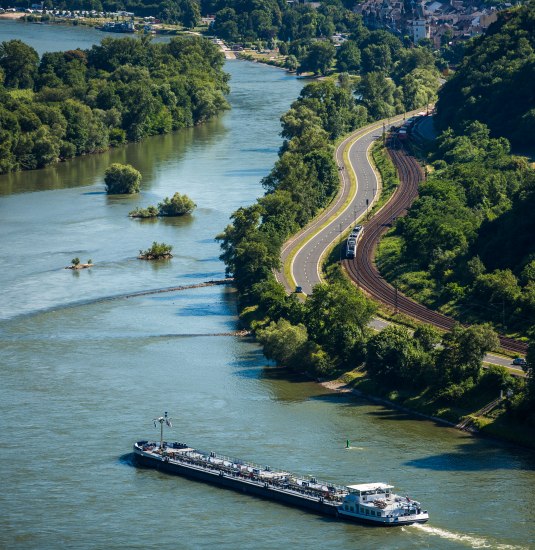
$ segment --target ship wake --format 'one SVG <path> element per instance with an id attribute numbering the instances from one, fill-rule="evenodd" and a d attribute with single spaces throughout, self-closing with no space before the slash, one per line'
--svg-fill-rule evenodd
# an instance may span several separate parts
<path id="1" fill-rule="evenodd" d="M 409 527 L 425 532 L 430 535 L 439 537 L 445 539 L 458 542 L 472 548 L 477 549 L 490 548 L 502 550 L 522 550 L 527 547 L 505 544 L 501 544 L 496 541 L 490 540 L 483 537 L 459 533 L 454 532 L 439 528 L 426 524 L 414 524 Z"/>

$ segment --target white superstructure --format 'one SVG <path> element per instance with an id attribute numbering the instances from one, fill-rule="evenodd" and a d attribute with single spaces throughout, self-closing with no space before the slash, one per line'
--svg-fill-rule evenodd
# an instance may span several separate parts
<path id="1" fill-rule="evenodd" d="M 429 519 L 428 512 L 422 509 L 420 503 L 406 496 L 399 496 L 392 492 L 393 486 L 380 482 L 347 486 L 348 492 L 338 509 L 339 517 L 358 519 L 362 521 L 379 524 L 400 524 L 423 523 Z"/>

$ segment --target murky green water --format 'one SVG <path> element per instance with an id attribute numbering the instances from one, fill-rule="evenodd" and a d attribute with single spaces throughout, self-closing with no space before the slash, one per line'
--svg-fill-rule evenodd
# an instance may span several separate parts
<path id="1" fill-rule="evenodd" d="M 302 84 L 276 69 L 235 61 L 226 65 L 232 76 L 231 112 L 209 125 L 133 145 L 102 155 L 82 158 L 45 170 L 0 177 L 0 350 L 0 422 L 2 441 L 0 448 L 0 547 L 11 548 L 319 548 L 527 548 L 535 544 L 532 514 L 535 482 L 533 457 L 520 450 L 494 445 L 363 401 L 333 394 L 310 382 L 287 379 L 268 364 L 253 341 L 214 334 L 236 329 L 234 294 L 230 288 L 212 287 L 136 297 L 98 300 L 131 292 L 198 282 L 224 275 L 213 236 L 224 228 L 232 211 L 263 193 L 258 182 L 274 162 L 280 144 L 278 119 L 297 95 Z M 421 500 L 432 516 L 429 525 L 388 530 L 341 523 L 214 487 L 132 467 L 130 453 L 133 440 L 158 436 L 150 420 L 167 409 L 175 419 L 171 437 L 204 448 L 303 473 L 312 473 L 340 484 L 378 480 L 395 483 L 401 491 Z M 132 207 L 154 203 L 177 191 L 190 195 L 199 205 L 191 219 L 139 222 L 125 216 Z M 143 191 L 137 198 L 108 198 L 103 192 L 103 171 L 113 161 L 133 163 L 143 174 Z M 152 263 L 136 260 L 136 253 L 156 239 L 175 246 L 175 257 L 168 262 Z M 94 259 L 95 268 L 77 273 L 62 269 L 75 256 Z M 77 36 L 53 30 L 58 47 L 72 48 Z M 9 38 L 22 27 L 0 23 L 0 41 Z"/>

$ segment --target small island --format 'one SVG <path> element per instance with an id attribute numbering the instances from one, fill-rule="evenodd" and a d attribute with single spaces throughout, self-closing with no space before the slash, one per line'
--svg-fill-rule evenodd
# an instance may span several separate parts
<path id="1" fill-rule="evenodd" d="M 171 252 L 173 247 L 164 243 L 158 243 L 154 241 L 149 249 L 145 250 L 140 250 L 138 258 L 145 260 L 152 260 L 167 259 L 172 258 Z"/>
<path id="2" fill-rule="evenodd" d="M 105 173 L 106 192 L 109 194 L 131 194 L 138 193 L 140 189 L 140 184 L 142 177 L 139 171 L 132 166 L 115 163 L 108 167 Z"/>
<path id="3" fill-rule="evenodd" d="M 80 259 L 78 257 L 71 259 L 71 264 L 70 266 L 66 266 L 65 269 L 77 270 L 89 268 L 93 266 L 92 260 L 90 259 L 87 260 L 87 263 L 81 263 Z"/>
<path id="4" fill-rule="evenodd" d="M 129 213 L 129 217 L 136 218 L 176 217 L 190 214 L 197 205 L 186 195 L 182 195 L 178 192 L 173 195 L 172 198 L 167 197 L 156 206 L 149 206 L 143 209 L 138 207 Z"/>

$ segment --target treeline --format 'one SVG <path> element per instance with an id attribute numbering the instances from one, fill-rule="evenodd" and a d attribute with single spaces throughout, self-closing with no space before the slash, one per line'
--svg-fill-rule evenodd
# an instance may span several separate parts
<path id="1" fill-rule="evenodd" d="M 284 0 L 201 0 L 202 12 L 215 15 L 214 32 L 220 37 L 231 42 L 242 42 L 269 41 L 275 39 L 285 42 L 297 40 L 309 40 L 315 38 L 329 38 L 336 32 L 351 32 L 360 19 L 347 7 L 352 7 L 353 2 L 343 2 L 339 0 L 325 0 L 317 7 L 297 2 L 288 3 Z"/>
<path id="2" fill-rule="evenodd" d="M 528 150 L 535 145 L 535 2 L 531 0 L 526 5 L 497 14 L 499 20 L 490 26 L 486 34 L 475 39 L 467 46 L 464 57 L 456 73 L 444 86 L 437 105 L 437 121 L 442 129 L 450 127 L 458 131 L 466 121 L 478 120 L 486 124 L 494 137 L 503 136 L 507 137 L 513 145 L 523 151 Z"/>
<path id="3" fill-rule="evenodd" d="M 154 44 L 148 39 L 104 39 L 101 44 L 86 50 L 46 53 L 40 58 L 35 50 L 18 39 L 0 43 L 0 173 L 41 167 L 76 156 L 105 150 L 109 147 L 201 123 L 215 116 L 228 106 L 226 99 L 228 75 L 222 71 L 224 59 L 217 47 L 208 41 L 197 37 L 173 38 L 168 44 Z"/>
<path id="4" fill-rule="evenodd" d="M 201 3 L 197 0 L 90 0 L 44 0 L 43 5 L 44 9 L 76 11 L 90 11 L 110 13 L 125 11 L 132 13 L 139 17 L 146 17 L 151 16 L 167 23 L 182 25 L 187 28 L 197 27 L 201 20 Z M 0 0 L 0 7 L 7 8 L 13 5 L 12 0 Z M 27 0 L 23 2 L 17 2 L 17 5 L 30 8 L 35 2 Z"/>

